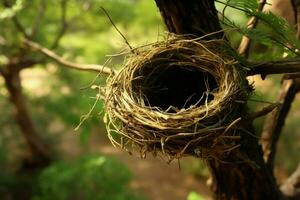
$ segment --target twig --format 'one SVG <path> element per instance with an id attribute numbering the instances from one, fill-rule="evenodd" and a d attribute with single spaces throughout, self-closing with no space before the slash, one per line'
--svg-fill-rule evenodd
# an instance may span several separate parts
<path id="1" fill-rule="evenodd" d="M 269 105 L 256 112 L 249 114 L 246 118 L 246 119 L 248 123 L 253 121 L 255 119 L 266 115 L 271 112 L 275 109 L 280 107 L 280 104 L 279 103 L 275 103 L 270 105 Z"/>
<path id="2" fill-rule="evenodd" d="M 261 142 L 264 154 L 264 159 L 271 171 L 273 171 L 274 166 L 274 162 L 276 151 L 276 145 L 278 141 L 287 116 L 291 107 L 291 105 L 294 100 L 296 93 L 300 91 L 300 79 L 296 79 L 294 80 L 283 80 L 279 96 L 278 101 L 282 106 L 274 109 L 270 114 L 270 115 L 266 117 L 261 139 Z"/>
<path id="3" fill-rule="evenodd" d="M 110 68 L 106 67 L 102 65 L 92 64 L 82 64 L 68 61 L 54 53 L 54 52 L 34 42 L 29 40 L 25 40 L 24 43 L 33 49 L 38 51 L 60 64 L 70 68 L 73 69 L 84 71 L 91 71 L 108 75 L 114 74 L 114 70 Z"/>
<path id="4" fill-rule="evenodd" d="M 277 74 L 292 73 L 296 73 L 300 72 L 300 58 L 294 58 L 292 59 L 276 61 L 265 62 L 257 63 L 248 63 L 250 67 L 251 66 L 252 66 L 248 72 L 248 76 L 260 74 L 263 77 L 270 74 Z"/>
<path id="5" fill-rule="evenodd" d="M 105 14 L 107 16 L 111 23 L 114 27 L 118 33 L 119 33 L 124 40 L 125 42 L 132 51 L 133 49 L 133 48 L 129 43 L 125 36 L 123 34 L 117 27 L 108 13 L 105 9 L 105 8 L 101 6 L 102 7 L 100 7 Z"/>
<path id="6" fill-rule="evenodd" d="M 228 6 L 228 4 L 230 1 L 231 0 L 227 0 L 225 6 L 224 4 L 224 8 L 222 10 L 222 17 L 223 17 L 222 21 L 224 21 L 225 17 L 225 11 Z"/>
<path id="7" fill-rule="evenodd" d="M 238 50 L 239 54 L 244 55 L 242 56 L 248 57 L 249 53 L 250 46 L 251 40 L 248 36 L 243 36 L 240 44 L 238 48 Z M 247 28 L 250 29 L 251 29 L 255 28 L 258 22 L 258 20 L 256 16 L 252 16 L 249 20 L 247 24 Z M 259 3 L 257 11 L 260 12 L 262 11 L 266 3 L 266 0 L 260 0 Z"/>
<path id="8" fill-rule="evenodd" d="M 61 0 L 61 29 L 54 40 L 54 41 L 50 49 L 55 49 L 59 44 L 60 40 L 63 36 L 67 28 L 67 24 L 66 20 L 67 16 L 67 4 L 68 0 Z"/>
<path id="9" fill-rule="evenodd" d="M 282 192 L 288 200 L 299 200 L 300 198 L 300 163 L 297 168 L 293 174 L 280 186 L 281 193 Z"/>

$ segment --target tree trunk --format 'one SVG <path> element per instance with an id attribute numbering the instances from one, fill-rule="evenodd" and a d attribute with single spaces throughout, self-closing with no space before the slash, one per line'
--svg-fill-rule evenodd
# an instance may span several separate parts
<path id="1" fill-rule="evenodd" d="M 223 160 L 207 160 L 213 180 L 212 189 L 214 193 L 214 199 L 219 200 L 265 200 L 270 199 L 274 200 L 283 199 L 275 180 L 271 172 L 266 166 L 263 159 L 263 154 L 261 148 L 258 144 L 258 140 L 253 130 L 252 125 L 246 125 L 242 128 L 248 132 L 241 130 L 241 145 L 240 149 L 233 151 Z M 179 0 L 175 1 L 169 0 L 155 0 L 163 18 L 168 30 L 171 32 L 178 34 L 190 34 L 196 37 L 200 37 L 208 33 L 217 32 L 221 30 L 213 0 L 187 0 L 189 1 Z M 209 39 L 214 38 L 219 38 L 223 37 L 222 31 L 217 34 L 213 34 Z"/>
<path id="2" fill-rule="evenodd" d="M 13 67 L 9 67 L 6 73 L 2 75 L 4 76 L 5 84 L 10 96 L 10 100 L 13 105 L 15 110 L 14 115 L 16 121 L 22 133 L 29 148 L 30 153 L 25 162 L 23 167 L 28 167 L 28 168 L 45 166 L 45 165 L 49 164 L 50 160 L 50 153 L 47 148 L 43 141 L 39 138 L 32 121 L 30 117 L 25 103 L 25 99 L 22 93 L 22 90 L 19 70 Z"/>

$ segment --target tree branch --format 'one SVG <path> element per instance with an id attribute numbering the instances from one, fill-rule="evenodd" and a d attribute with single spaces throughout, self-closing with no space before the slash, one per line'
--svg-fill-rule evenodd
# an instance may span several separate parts
<path id="1" fill-rule="evenodd" d="M 252 66 L 248 72 L 248 74 L 246 75 L 250 76 L 259 74 L 263 77 L 267 76 L 265 75 L 276 74 L 292 73 L 296 73 L 300 72 L 300 58 L 294 58 L 292 59 L 276 61 L 265 62 L 257 63 L 248 63 L 249 65 L 247 66 Z"/>
<path id="2" fill-rule="evenodd" d="M 266 115 L 273 111 L 274 109 L 279 107 L 282 106 L 278 103 L 273 103 L 275 104 L 272 104 L 263 108 L 260 110 L 256 112 L 252 113 L 249 114 L 246 118 L 247 123 L 250 123 L 255 119 Z"/>
<path id="3" fill-rule="evenodd" d="M 300 163 L 297 168 L 293 174 L 281 185 L 280 189 L 285 196 L 286 196 L 288 200 L 299 200 L 300 198 Z"/>
<path id="4" fill-rule="evenodd" d="M 248 57 L 249 53 L 250 46 L 251 40 L 249 37 L 245 36 L 243 36 L 240 44 L 238 48 L 238 50 L 239 54 L 244 55 L 242 56 Z M 249 21 L 248 20 L 247 27 L 248 29 L 252 29 L 255 28 L 258 22 L 258 20 L 256 16 L 252 16 Z M 259 5 L 257 11 L 260 12 L 262 11 L 266 3 L 266 0 L 260 0 L 259 3 Z"/>
<path id="5" fill-rule="evenodd" d="M 261 142 L 264 154 L 264 159 L 271 171 L 273 171 L 274 166 L 274 162 L 276 151 L 276 145 L 278 141 L 283 127 L 285 123 L 285 120 L 288 114 L 295 97 L 296 93 L 300 91 L 300 78 L 292 80 L 290 79 L 283 80 L 278 100 L 278 103 L 282 104 L 282 106 L 277 108 L 273 111 L 266 117 L 261 138 Z"/>
<path id="6" fill-rule="evenodd" d="M 267 164 L 268 168 L 273 172 L 274 167 L 274 163 L 276 152 L 276 146 L 281 134 L 283 126 L 284 126 L 286 118 L 289 112 L 296 95 L 300 90 L 300 78 L 296 76 L 300 71 L 299 58 L 294 59 L 288 62 L 284 61 L 276 63 L 279 64 L 277 68 L 273 66 L 272 70 L 276 71 L 276 69 L 280 72 L 280 68 L 282 69 L 287 68 L 289 69 L 288 73 L 295 73 L 293 79 L 286 79 L 290 77 L 285 75 L 282 82 L 280 92 L 278 99 L 278 103 L 282 103 L 282 107 L 274 110 L 266 119 L 262 133 L 261 142 L 264 154 L 264 159 Z M 296 12 L 297 20 L 298 29 L 300 22 L 298 18 L 300 19 L 300 12 Z M 296 6 L 296 11 L 298 11 L 300 7 L 299 2 L 292 5 Z M 265 76 L 267 72 L 263 72 L 262 75 Z M 284 72 L 287 73 L 287 71 Z"/>
<path id="7" fill-rule="evenodd" d="M 10 100 L 14 108 L 14 116 L 17 123 L 29 148 L 30 152 L 29 159 L 30 164 L 39 165 L 37 166 L 43 165 L 47 165 L 51 160 L 51 153 L 47 145 L 40 138 L 36 130 L 33 122 L 29 114 L 29 112 L 25 102 L 25 99 L 23 95 L 19 70 L 9 66 L 7 73 L 3 75 L 5 81 L 6 88 L 9 94 Z M 23 63 L 19 63 L 20 65 Z M 23 67 L 18 67 L 21 68 Z"/>
<path id="8" fill-rule="evenodd" d="M 46 56 L 52 59 L 56 62 L 71 69 L 74 69 L 84 71 L 89 71 L 106 74 L 106 75 L 110 75 L 115 73 L 113 69 L 101 65 L 93 64 L 82 64 L 68 61 L 54 53 L 54 52 L 40 45 L 39 44 L 29 40 L 24 40 L 25 44 L 27 45 L 31 48 L 40 52 Z"/>

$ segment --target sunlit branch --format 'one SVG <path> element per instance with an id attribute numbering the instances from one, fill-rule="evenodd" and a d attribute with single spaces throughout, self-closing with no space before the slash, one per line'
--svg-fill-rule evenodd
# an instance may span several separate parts
<path id="1" fill-rule="evenodd" d="M 34 42 L 29 40 L 25 40 L 24 43 L 34 50 L 41 52 L 41 53 L 50 58 L 56 62 L 71 69 L 79 70 L 84 71 L 90 71 L 100 73 L 104 73 L 102 74 L 109 75 L 114 74 L 114 70 L 110 68 L 106 67 L 102 65 L 92 64 L 82 64 L 69 61 L 68 61 L 56 54 L 52 51 Z"/>
<path id="2" fill-rule="evenodd" d="M 293 174 L 282 184 L 280 188 L 282 192 L 286 197 L 289 200 L 295 200 L 300 199 L 300 163 L 297 168 Z"/>
<path id="3" fill-rule="evenodd" d="M 248 57 L 250 47 L 251 39 L 247 36 L 243 36 L 238 49 L 239 54 L 244 55 L 242 56 Z M 255 28 L 258 22 L 258 20 L 256 16 L 252 16 L 249 20 L 247 24 L 247 28 L 250 29 L 251 29 Z M 260 12 L 262 11 L 266 3 L 266 0 L 260 0 L 259 3 L 259 5 L 257 11 Z"/>

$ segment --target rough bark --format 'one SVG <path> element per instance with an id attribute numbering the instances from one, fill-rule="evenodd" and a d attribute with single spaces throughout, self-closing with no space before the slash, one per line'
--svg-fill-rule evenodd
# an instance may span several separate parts
<path id="1" fill-rule="evenodd" d="M 170 32 L 178 34 L 192 34 L 199 37 L 204 35 L 210 33 L 216 32 L 221 30 L 217 15 L 217 12 L 215 8 L 213 0 L 203 0 L 205 1 L 197 0 L 190 0 L 186 1 L 180 0 L 176 1 L 170 0 L 155 0 L 156 3 L 160 11 L 166 25 L 169 31 Z M 217 33 L 211 37 L 217 37 L 219 38 L 223 36 L 223 32 Z"/>
<path id="2" fill-rule="evenodd" d="M 265 164 L 263 158 L 263 154 L 261 148 L 258 144 L 258 139 L 254 136 L 255 134 L 251 125 L 246 125 L 243 127 L 245 131 L 241 130 L 241 146 L 239 150 L 233 151 L 223 160 L 211 160 L 207 161 L 210 169 L 213 181 L 212 188 L 214 195 L 214 199 L 219 200 L 261 200 L 270 199 L 274 200 L 281 199 L 281 195 L 275 180 L 270 171 Z M 214 5 L 214 0 L 192 0 L 186 1 L 180 0 L 176 1 L 166 0 L 155 0 L 167 27 L 169 31 L 178 34 L 190 34 L 199 37 L 207 33 L 217 32 L 221 30 Z M 220 38 L 224 35 L 220 33 L 212 35 L 215 38 Z"/>
<path id="3" fill-rule="evenodd" d="M 50 153 L 47 147 L 39 137 L 35 129 L 34 125 L 30 116 L 28 112 L 25 99 L 22 93 L 22 90 L 20 76 L 20 72 L 19 74 L 21 68 L 26 67 L 34 63 L 27 61 L 18 63 L 11 62 L 10 64 L 2 74 L 4 78 L 6 87 L 9 93 L 10 101 L 14 107 L 14 116 L 17 123 L 23 135 L 25 140 L 28 145 L 30 154 L 26 158 L 25 162 L 23 167 L 36 167 L 48 165 L 51 159 L 50 157 Z"/>

